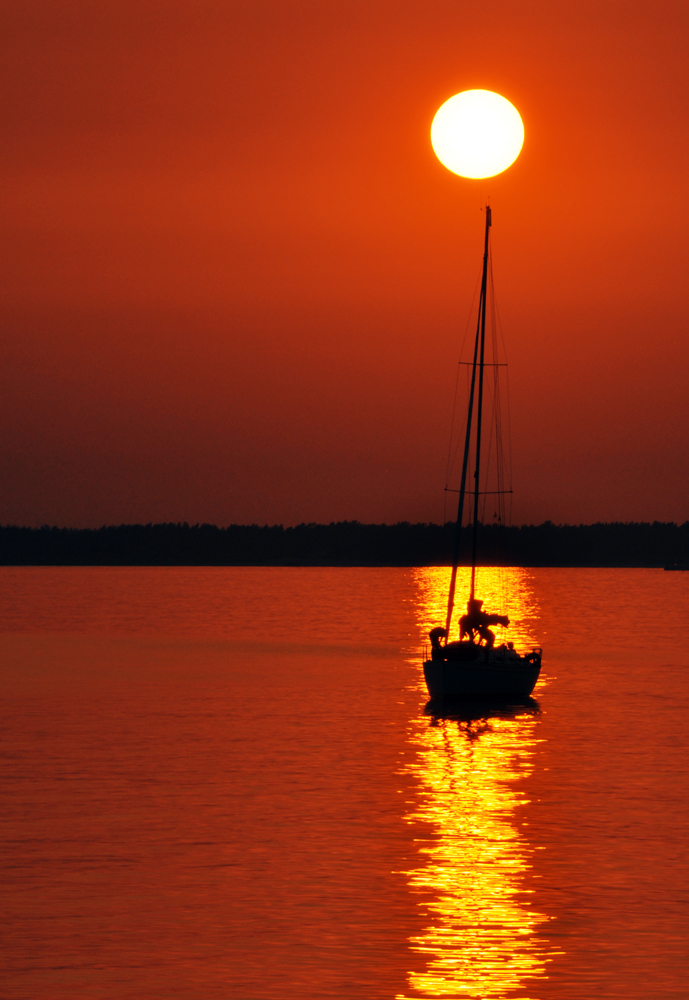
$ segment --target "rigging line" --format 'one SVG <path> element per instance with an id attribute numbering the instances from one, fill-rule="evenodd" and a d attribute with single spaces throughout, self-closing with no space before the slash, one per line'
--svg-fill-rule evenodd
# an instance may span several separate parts
<path id="1" fill-rule="evenodd" d="M 497 492 L 501 494 L 504 489 L 503 460 L 502 435 L 502 420 L 499 379 L 496 371 L 493 381 L 493 411 L 495 439 L 496 478 Z"/>
<path id="2" fill-rule="evenodd" d="M 492 261 L 492 256 L 491 254 L 490 269 L 491 295 L 492 301 L 492 306 L 495 312 L 497 329 L 498 329 L 502 346 L 503 355 L 505 359 L 505 366 L 508 362 L 508 358 L 502 322 L 496 296 L 494 290 L 494 283 Z"/>
<path id="3" fill-rule="evenodd" d="M 507 418 L 507 463 L 508 482 L 511 488 L 513 484 L 512 459 L 511 428 L 511 414 L 510 391 L 509 375 L 507 373 L 505 382 L 506 386 Z M 513 501 L 511 495 L 506 507 L 506 524 L 512 525 L 512 515 Z M 513 492 L 510 487 L 510 494 Z"/>
<path id="4" fill-rule="evenodd" d="M 493 371 L 492 397 L 490 401 L 490 416 L 488 420 L 489 433 L 485 459 L 483 465 L 487 482 L 490 478 L 493 459 L 493 450 L 495 444 L 495 468 L 498 490 L 494 491 L 485 490 L 480 492 L 483 497 L 480 517 L 477 522 L 485 528 L 486 520 L 487 496 L 499 494 L 502 484 L 500 471 L 500 419 L 499 396 L 499 366 L 497 362 L 497 353 L 494 332 L 494 315 L 492 307 L 494 292 L 491 279 L 491 310 L 490 314 L 491 322 L 491 330 L 490 347 L 493 359 L 493 363 L 484 361 L 483 368 L 491 367 Z M 492 280 L 492 246 L 489 251 L 488 268 Z M 500 502 L 498 501 L 498 511 L 500 511 Z M 486 310 L 489 303 L 486 298 Z M 489 390 L 490 382 L 485 386 Z M 498 550 L 498 564 L 500 562 Z M 488 298 L 488 288 L 486 294 Z"/>
<path id="5" fill-rule="evenodd" d="M 506 421 L 507 439 L 507 459 L 506 464 L 508 482 L 511 488 L 513 476 L 511 431 L 511 403 L 509 369 L 506 365 L 505 380 L 505 388 L 507 415 Z M 496 323 L 502 345 L 503 355 L 507 362 L 507 353 L 501 316 L 494 289 L 492 262 L 492 255 L 491 253 L 490 270 L 492 304 L 495 311 Z M 512 522 L 512 499 L 510 498 L 509 507 L 506 511 L 506 522 L 509 526 Z"/>
<path id="6" fill-rule="evenodd" d="M 477 407 L 475 467 L 476 491 L 474 499 L 472 550 L 472 569 L 470 595 L 470 600 L 475 599 L 476 561 L 478 537 L 478 508 L 479 504 L 478 493 L 481 459 L 482 415 L 483 405 L 485 347 L 486 308 L 488 266 L 489 256 L 489 233 L 491 221 L 491 208 L 486 205 L 486 237 L 483 266 L 482 289 L 483 308 L 481 313 L 480 328 L 480 352 L 478 396 Z"/>
<path id="7" fill-rule="evenodd" d="M 493 448 L 495 444 L 495 473 L 498 489 L 494 491 L 483 491 L 484 499 L 481 514 L 481 521 L 485 524 L 486 516 L 487 494 L 492 493 L 500 493 L 502 489 L 501 458 L 501 424 L 499 372 L 497 366 L 493 365 L 493 371 L 491 409 L 491 414 L 489 424 L 490 429 L 486 460 L 484 464 L 486 471 L 486 476 L 490 478 L 493 455 Z M 497 354 L 494 332 L 494 314 L 491 307 L 491 347 L 495 359 Z M 498 512 L 501 517 L 500 505 L 498 501 Z"/>
<path id="8" fill-rule="evenodd" d="M 489 425 L 489 431 L 488 446 L 486 450 L 486 458 L 484 463 L 486 482 L 489 481 L 493 442 L 495 414 L 494 401 L 493 401 Z M 480 492 L 484 497 L 481 513 L 481 522 L 485 523 L 486 506 L 487 502 L 487 496 L 490 491 L 485 490 Z"/>
<path id="9" fill-rule="evenodd" d="M 474 352 L 474 363 L 472 371 L 467 415 L 465 443 L 464 447 L 460 488 L 453 552 L 453 559 L 446 618 L 446 643 L 449 636 L 451 619 L 454 603 L 459 555 L 466 484 L 471 438 L 471 428 L 474 406 L 474 399 L 481 318 L 481 301 L 480 301 Z M 488 215 L 486 229 L 484 259 L 487 255 L 488 233 L 490 223 Z M 482 291 L 485 283 L 482 282 Z"/>
<path id="10" fill-rule="evenodd" d="M 453 452 L 449 461 L 449 466 L 446 477 L 446 485 L 449 483 L 455 463 L 461 444 L 466 432 L 467 419 L 466 414 L 462 421 L 460 432 L 457 437 L 457 442 Z M 471 373 L 467 367 L 466 372 L 466 381 L 465 394 L 468 399 L 470 393 Z"/>
<path id="11" fill-rule="evenodd" d="M 494 398 L 496 425 L 496 449 L 497 485 L 500 492 L 497 506 L 499 511 L 497 548 L 501 565 L 507 564 L 506 537 L 504 528 L 505 512 L 505 502 L 503 498 L 505 494 L 503 425 L 500 374 L 497 368 L 494 368 Z M 498 340 L 497 336 L 498 328 L 497 311 L 492 262 L 492 256 L 490 262 L 491 302 L 491 327 L 493 354 L 495 361 L 498 356 Z M 502 572 L 500 576 L 503 603 L 507 602 L 506 585 L 506 575 Z"/>
<path id="12" fill-rule="evenodd" d="M 454 604 L 464 504 L 471 438 L 471 428 L 474 403 L 474 391 L 475 387 L 480 333 L 483 327 L 485 341 L 485 300 L 487 280 L 487 269 L 491 220 L 491 206 L 486 206 L 485 213 L 486 217 L 479 311 L 473 357 L 473 362 L 465 439 L 457 517 L 453 550 L 453 560 L 448 597 L 446 621 L 446 643 L 449 636 L 451 619 Z M 475 557 L 472 561 L 472 591 L 475 579 Z M 477 436 L 480 443 L 480 408 L 477 423 Z"/>
<path id="13" fill-rule="evenodd" d="M 449 482 L 451 471 L 461 439 L 461 432 L 458 438 L 458 442 L 453 454 L 452 448 L 458 393 L 460 367 L 463 362 L 459 361 L 457 367 L 451 420 L 450 425 L 450 433 L 448 445 L 448 456 L 446 468 L 446 483 Z M 461 359 L 467 339 L 473 313 L 473 309 L 476 298 L 476 294 L 481 278 L 480 272 L 475 284 L 462 340 L 459 352 L 459 358 Z"/>
<path id="14" fill-rule="evenodd" d="M 507 363 L 493 363 L 487 362 L 484 364 L 484 368 L 507 367 Z M 457 363 L 460 365 L 471 365 L 471 362 L 463 362 L 461 361 Z"/>
<path id="15" fill-rule="evenodd" d="M 504 567 L 508 564 L 507 545 L 507 537 L 505 529 L 505 517 L 506 511 L 505 494 L 501 494 L 498 504 L 500 513 L 500 518 L 498 528 L 498 547 L 502 569 L 500 574 L 501 594 L 503 606 L 509 618 L 510 606 L 507 571 Z M 496 443 L 498 454 L 498 487 L 501 491 L 506 489 L 505 477 L 504 428 L 502 406 L 502 384 L 499 373 L 496 368 L 495 372 L 498 430 L 498 434 Z M 492 265 L 490 278 L 492 291 L 491 302 L 491 325 L 494 354 L 497 358 L 499 352 L 498 335 L 499 326 Z M 505 365 L 505 376 L 508 369 Z"/>
<path id="16" fill-rule="evenodd" d="M 448 446 L 448 451 L 445 480 L 446 484 L 448 484 L 452 466 L 454 463 L 454 455 L 452 449 L 454 428 L 458 393 L 458 389 L 460 369 L 458 364 L 456 373 L 452 412 L 450 424 L 450 432 Z M 458 438 L 457 449 L 461 438 L 461 434 Z"/>
<path id="17" fill-rule="evenodd" d="M 504 568 L 506 562 L 505 529 L 505 501 L 504 450 L 500 374 L 499 367 L 507 368 L 506 364 L 498 364 L 499 351 L 497 333 L 498 329 L 497 310 L 493 269 L 492 246 L 489 263 L 490 299 L 491 312 L 490 317 L 491 345 L 493 356 L 493 420 L 489 445 L 492 451 L 493 430 L 495 434 L 495 465 L 498 497 L 497 506 L 498 522 L 496 526 L 497 533 L 495 549 L 498 567 L 497 580 L 501 606 L 509 611 L 509 597 L 507 591 L 507 574 Z M 483 520 L 485 521 L 486 498 L 484 502 Z"/>

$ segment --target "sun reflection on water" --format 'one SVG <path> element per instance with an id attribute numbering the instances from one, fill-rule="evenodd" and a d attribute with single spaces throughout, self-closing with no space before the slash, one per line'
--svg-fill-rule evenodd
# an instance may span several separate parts
<path id="1" fill-rule="evenodd" d="M 407 767 L 418 784 L 417 805 L 406 821 L 427 832 L 419 841 L 420 864 L 408 873 L 410 888 L 423 897 L 430 924 L 410 942 L 411 949 L 425 960 L 423 970 L 409 972 L 409 994 L 398 994 L 398 1000 L 429 997 L 527 1000 L 526 986 L 544 978 L 547 960 L 554 954 L 542 932 L 548 918 L 529 906 L 529 877 L 534 852 L 527 839 L 528 798 L 523 784 L 532 772 L 538 743 L 539 710 L 535 704 L 478 717 L 478 712 L 415 720 L 409 738 L 416 752 Z M 524 570 L 482 571 L 481 594 L 490 610 L 507 610 L 511 620 L 508 637 L 517 644 L 533 645 L 536 608 Z M 447 590 L 447 570 L 419 569 L 419 624 L 423 631 L 442 620 Z M 506 575 L 510 598 L 509 605 L 500 604 Z"/>
<path id="2" fill-rule="evenodd" d="M 519 567 L 478 567 L 477 572 L 476 596 L 484 601 L 484 610 L 491 613 L 506 614 L 510 620 L 510 626 L 506 629 L 494 625 L 498 644 L 507 640 L 513 641 L 518 649 L 538 644 L 536 629 L 538 614 L 538 606 L 531 585 L 528 571 Z M 428 567 L 415 570 L 416 582 L 420 593 L 416 609 L 418 623 L 424 639 L 431 628 L 445 623 L 450 575 L 449 569 L 445 567 Z M 457 639 L 458 617 L 465 612 L 469 591 L 471 569 L 461 566 L 458 570 L 455 606 L 450 638 Z"/>

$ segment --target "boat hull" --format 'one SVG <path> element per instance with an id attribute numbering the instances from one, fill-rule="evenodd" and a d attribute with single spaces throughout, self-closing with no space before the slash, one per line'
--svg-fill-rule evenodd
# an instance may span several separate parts
<path id="1" fill-rule="evenodd" d="M 478 662 L 466 662 L 442 659 L 429 659 L 423 663 L 426 683 L 431 699 L 484 699 L 492 701 L 506 701 L 529 697 L 533 691 L 540 673 L 540 659 L 537 663 L 523 662 L 506 664 Z"/>

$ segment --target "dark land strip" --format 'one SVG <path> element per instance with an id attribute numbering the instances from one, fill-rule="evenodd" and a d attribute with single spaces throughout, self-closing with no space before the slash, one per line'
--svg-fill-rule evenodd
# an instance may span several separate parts
<path id="1" fill-rule="evenodd" d="M 422 566 L 451 564 L 455 524 L 438 525 L 429 523 L 363 524 L 353 520 L 328 524 L 302 524 L 295 527 L 247 525 L 231 525 L 222 529 L 213 525 L 178 523 L 108 526 L 95 529 L 0 526 L 0 565 L 254 565 L 277 566 Z M 581 567 L 657 567 L 689 563 L 689 521 L 682 523 L 601 523 L 589 525 L 558 525 L 551 523 L 507 527 L 479 525 L 479 547 L 482 565 Z M 466 564 L 469 544 L 465 545 L 461 561 Z M 462 535 L 468 544 L 469 531 L 465 529 Z"/>

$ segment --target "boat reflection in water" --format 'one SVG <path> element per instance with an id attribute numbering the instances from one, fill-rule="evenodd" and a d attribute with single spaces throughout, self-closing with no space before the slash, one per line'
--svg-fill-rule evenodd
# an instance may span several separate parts
<path id="1" fill-rule="evenodd" d="M 416 752 L 408 767 L 418 782 L 417 808 L 407 818 L 409 823 L 429 832 L 418 844 L 423 863 L 409 873 L 409 885 L 425 899 L 430 925 L 410 942 L 412 951 L 419 953 L 419 971 L 409 973 L 409 992 L 400 997 L 525 998 L 534 994 L 525 991 L 545 976 L 546 963 L 554 953 L 543 934 L 548 918 L 529 907 L 529 877 L 534 852 L 528 841 L 528 802 L 525 780 L 532 774 L 538 741 L 539 704 L 530 698 L 525 705 L 495 708 L 483 706 L 446 706 L 438 716 L 429 705 L 426 716 L 416 721 L 409 736 Z M 528 627 L 537 612 L 524 570 L 483 571 L 482 591 L 488 601 L 507 576 L 511 598 L 509 615 L 515 626 L 509 630 L 515 642 L 533 643 Z M 420 626 L 437 619 L 436 607 L 442 607 L 447 579 L 446 571 L 419 570 Z"/>

